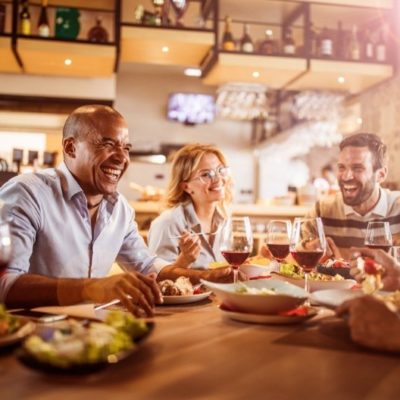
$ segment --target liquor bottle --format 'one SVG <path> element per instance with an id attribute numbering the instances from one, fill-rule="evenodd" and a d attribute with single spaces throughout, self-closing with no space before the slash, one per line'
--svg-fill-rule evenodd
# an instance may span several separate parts
<path id="1" fill-rule="evenodd" d="M 349 45 L 349 59 L 352 60 L 356 61 L 360 60 L 361 56 L 361 48 L 360 43 L 358 37 L 357 26 L 353 24 L 351 37 Z"/>
<path id="2" fill-rule="evenodd" d="M 226 16 L 225 21 L 225 25 L 223 37 L 222 42 L 222 46 L 223 50 L 228 51 L 234 51 L 235 49 L 235 43 L 231 30 L 231 25 L 232 19 L 228 16 Z"/>
<path id="3" fill-rule="evenodd" d="M 288 55 L 292 55 L 296 54 L 296 47 L 295 42 L 293 38 L 292 30 L 289 28 L 284 32 L 283 47 L 283 53 Z"/>
<path id="4" fill-rule="evenodd" d="M 253 53 L 254 51 L 254 46 L 252 40 L 250 36 L 249 30 L 249 26 L 248 24 L 244 24 L 243 29 L 243 35 L 241 39 L 241 51 L 244 52 L 249 53 Z"/>
<path id="5" fill-rule="evenodd" d="M 107 43 L 108 41 L 108 33 L 106 29 L 101 25 L 101 18 L 97 16 L 96 21 L 96 25 L 89 30 L 88 35 L 88 40 L 92 42 L 103 43 Z"/>
<path id="6" fill-rule="evenodd" d="M 329 58 L 332 57 L 333 53 L 333 42 L 328 30 L 325 26 L 321 32 L 320 39 L 320 56 Z"/>
<path id="7" fill-rule="evenodd" d="M 346 49 L 345 32 L 343 31 L 342 22 L 338 21 L 337 29 L 337 33 L 335 47 L 336 52 L 335 53 L 337 59 L 345 59 L 346 57 Z"/>
<path id="8" fill-rule="evenodd" d="M 370 61 L 372 61 L 374 58 L 374 54 L 375 50 L 373 41 L 372 40 L 371 33 L 368 29 L 365 34 L 364 49 L 364 55 L 365 60 Z"/>
<path id="9" fill-rule="evenodd" d="M 49 37 L 50 35 L 50 28 L 48 20 L 47 8 L 48 0 L 41 0 L 41 5 L 40 14 L 38 22 L 38 32 L 39 36 L 45 37 Z"/>
<path id="10" fill-rule="evenodd" d="M 20 33 L 23 35 L 30 35 L 31 33 L 31 24 L 29 8 L 28 2 L 29 1 L 25 0 L 22 3 L 22 7 L 19 15 L 20 19 Z"/>
<path id="11" fill-rule="evenodd" d="M 4 33 L 5 27 L 6 9 L 6 8 L 5 4 L 0 4 L 0 34 Z"/>
<path id="12" fill-rule="evenodd" d="M 383 62 L 387 61 L 387 47 L 385 37 L 383 32 L 382 29 L 379 33 L 379 38 L 376 44 L 376 60 L 379 62 Z"/>
<path id="13" fill-rule="evenodd" d="M 313 24 L 310 21 L 309 25 L 310 39 L 310 55 L 312 56 L 316 56 L 318 53 L 320 46 L 319 40 L 320 40 L 319 36 L 314 28 Z"/>
<path id="14" fill-rule="evenodd" d="M 268 28 L 265 32 L 266 38 L 260 45 L 260 47 L 259 51 L 264 54 L 269 55 L 271 55 L 275 53 L 275 44 L 273 38 L 273 31 L 269 29 Z"/>

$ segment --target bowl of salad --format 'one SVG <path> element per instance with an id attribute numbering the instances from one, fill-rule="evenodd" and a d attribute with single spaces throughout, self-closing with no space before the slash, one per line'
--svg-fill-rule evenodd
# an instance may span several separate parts
<path id="1" fill-rule="evenodd" d="M 24 342 L 18 354 L 19 360 L 28 367 L 45 372 L 60 373 L 90 373 L 119 362 L 133 354 L 138 349 L 141 342 L 146 339 L 154 327 L 153 323 L 138 319 L 132 315 L 121 311 L 111 311 L 104 322 L 90 321 L 81 321 L 73 319 L 69 319 L 64 322 L 57 324 L 57 327 L 44 327 L 36 334 L 29 336 Z"/>
<path id="2" fill-rule="evenodd" d="M 201 281 L 214 292 L 222 304 L 233 310 L 250 313 L 259 314 L 276 314 L 293 309 L 304 303 L 308 296 L 305 290 L 289 283 L 274 279 L 269 279 L 265 280 L 257 280 L 227 284 L 222 284 L 206 281 Z"/>

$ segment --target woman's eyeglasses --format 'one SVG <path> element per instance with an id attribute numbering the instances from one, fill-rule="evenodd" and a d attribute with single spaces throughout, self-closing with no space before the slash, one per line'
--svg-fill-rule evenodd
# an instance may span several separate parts
<path id="1" fill-rule="evenodd" d="M 199 175 L 191 179 L 191 180 L 195 180 L 199 179 L 202 183 L 210 183 L 215 180 L 218 176 L 224 178 L 230 175 L 230 167 L 225 166 L 221 166 L 214 170 L 202 170 L 199 174 Z"/>

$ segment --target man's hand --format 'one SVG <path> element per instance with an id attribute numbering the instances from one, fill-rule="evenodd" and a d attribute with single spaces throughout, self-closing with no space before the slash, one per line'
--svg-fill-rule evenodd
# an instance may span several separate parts
<path id="1" fill-rule="evenodd" d="M 353 341 L 370 348 L 398 352 L 400 351 L 400 318 L 386 306 L 384 302 L 377 299 L 372 296 L 364 296 L 344 302 L 336 311 L 339 316 L 349 314 L 348 323 Z"/>
<path id="2" fill-rule="evenodd" d="M 341 259 L 342 257 L 341 253 L 339 249 L 331 237 L 326 237 L 327 246 L 324 254 L 320 261 L 322 263 L 331 258 L 336 259 Z"/>
<path id="3" fill-rule="evenodd" d="M 201 249 L 201 245 L 199 236 L 191 234 L 189 232 L 185 232 L 180 239 L 179 243 L 180 253 L 176 261 L 176 265 L 185 268 L 189 267 L 198 257 L 200 253 Z"/>
<path id="4" fill-rule="evenodd" d="M 162 303 L 162 295 L 155 280 L 136 272 L 131 272 L 120 274 L 104 278 L 95 279 L 91 279 L 86 282 L 83 289 L 83 299 L 99 303 L 104 303 L 115 299 L 119 299 L 122 305 L 126 307 L 130 312 L 139 317 L 142 309 L 148 317 L 154 315 L 154 305 Z"/>

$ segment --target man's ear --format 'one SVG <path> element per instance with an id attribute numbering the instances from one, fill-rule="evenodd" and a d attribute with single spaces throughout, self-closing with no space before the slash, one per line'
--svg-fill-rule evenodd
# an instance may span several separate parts
<path id="1" fill-rule="evenodd" d="M 76 156 L 75 152 L 76 154 L 75 140 L 73 137 L 69 137 L 63 140 L 63 148 L 64 154 L 69 156 L 71 158 L 75 158 Z"/>
<path id="2" fill-rule="evenodd" d="M 385 167 L 379 168 L 377 171 L 377 179 L 378 183 L 381 183 L 385 181 L 388 173 L 388 170 L 386 166 Z"/>

